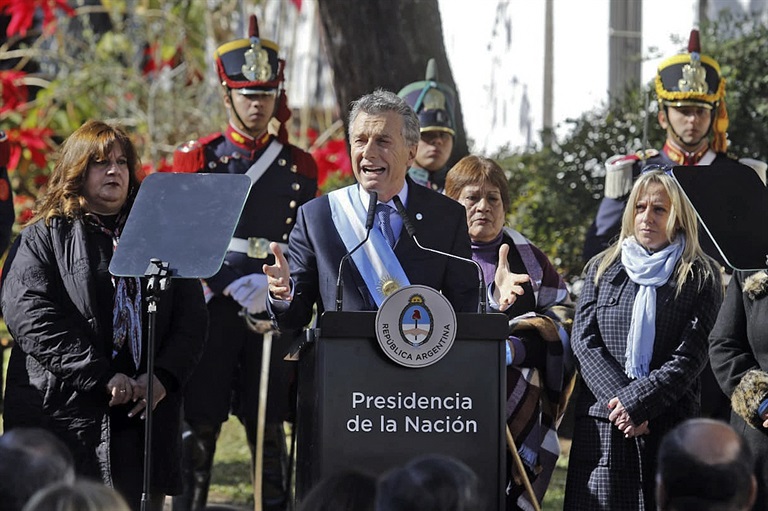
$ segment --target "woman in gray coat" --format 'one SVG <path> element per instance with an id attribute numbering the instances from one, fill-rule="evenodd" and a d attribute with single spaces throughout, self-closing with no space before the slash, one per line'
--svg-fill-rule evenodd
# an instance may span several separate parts
<path id="1" fill-rule="evenodd" d="M 672 177 L 659 169 L 643 173 L 635 183 L 622 219 L 621 233 L 617 242 L 588 263 L 586 281 L 578 302 L 571 339 L 581 378 L 576 402 L 574 432 L 569 461 L 564 510 L 654 510 L 654 477 L 657 446 L 665 433 L 682 420 L 698 415 L 700 407 L 699 374 L 705 365 L 707 354 L 707 337 L 714 323 L 722 298 L 720 275 L 713 263 L 699 247 L 696 215 Z"/>
<path id="2" fill-rule="evenodd" d="M 8 369 L 4 414 L 4 429 L 35 426 L 52 431 L 72 450 L 78 475 L 99 479 L 120 491 L 134 510 L 139 510 L 143 486 L 144 411 L 148 400 L 154 406 L 150 510 L 161 510 L 165 494 L 180 493 L 180 422 L 181 392 L 203 349 L 207 317 L 200 281 L 176 279 L 172 287 L 160 293 L 155 329 L 155 374 L 147 375 L 146 305 L 142 298 L 145 279 L 113 277 L 107 269 L 138 188 L 139 155 L 123 129 L 98 121 L 88 121 L 66 140 L 51 177 L 47 193 L 39 199 L 35 216 L 22 231 L 9 256 L 10 264 L 6 264 L 1 299 L 3 313 L 14 342 Z M 147 394 L 149 377 L 153 377 L 153 397 Z"/>

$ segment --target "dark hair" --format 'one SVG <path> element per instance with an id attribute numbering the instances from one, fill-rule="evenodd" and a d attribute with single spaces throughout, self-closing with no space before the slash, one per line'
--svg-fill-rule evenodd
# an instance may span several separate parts
<path id="1" fill-rule="evenodd" d="M 301 502 L 300 511 L 373 511 L 376 487 L 376 480 L 374 476 L 357 470 L 343 470 L 326 477 L 316 484 Z"/>
<path id="2" fill-rule="evenodd" d="M 469 185 L 476 185 L 481 186 L 487 183 L 497 187 L 500 193 L 504 211 L 509 213 L 510 203 L 509 183 L 503 169 L 493 160 L 482 156 L 470 155 L 464 157 L 451 168 L 446 175 L 445 195 L 459 201 L 462 190 Z"/>
<path id="3" fill-rule="evenodd" d="M 83 194 L 89 164 L 94 161 L 108 158 L 115 144 L 119 144 L 127 160 L 129 171 L 129 190 L 126 204 L 129 208 L 137 192 L 139 184 L 138 174 L 141 163 L 137 150 L 128 135 L 122 127 L 105 122 L 94 120 L 89 120 L 71 134 L 63 144 L 49 180 L 47 192 L 37 201 L 35 214 L 29 223 L 44 219 L 48 224 L 55 216 L 70 219 L 80 218 L 90 210 Z"/>
<path id="4" fill-rule="evenodd" d="M 479 479 L 472 469 L 462 462 L 450 456 L 432 454 L 415 458 L 403 467 L 394 469 L 386 473 L 379 479 L 376 494 L 376 511 L 474 511 L 483 509 L 483 502 L 480 494 Z"/>
<path id="5" fill-rule="evenodd" d="M 752 479 L 754 472 L 754 459 L 749 448 L 740 435 L 733 430 L 734 438 L 738 445 L 736 457 L 727 461 L 709 463 L 698 456 L 687 443 L 687 437 L 702 421 L 717 422 L 704 419 L 683 422 L 668 433 L 663 439 L 659 447 L 657 473 L 664 486 L 668 508 L 677 511 L 728 511 L 746 509 L 751 495 Z"/>
<path id="6" fill-rule="evenodd" d="M 29 498 L 38 490 L 54 482 L 73 482 L 75 478 L 74 461 L 71 453 L 66 445 L 52 433 L 41 428 L 18 428 L 7 431 L 0 438 L 0 502 L 4 511 L 20 511 Z"/>

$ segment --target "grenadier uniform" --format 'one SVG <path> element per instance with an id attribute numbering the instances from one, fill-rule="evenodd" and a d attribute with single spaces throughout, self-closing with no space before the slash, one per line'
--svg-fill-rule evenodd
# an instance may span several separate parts
<path id="1" fill-rule="evenodd" d="M 398 93 L 414 111 L 419 119 L 421 133 L 430 132 L 445 132 L 455 137 L 455 101 L 456 95 L 452 88 L 446 84 L 439 82 L 436 64 L 434 59 L 429 59 L 427 66 L 424 80 L 411 83 L 402 88 Z M 418 184 L 429 187 L 441 193 L 444 191 L 446 175 L 449 169 L 447 165 L 440 169 L 432 171 L 422 168 L 415 163 L 408 171 L 408 175 Z"/>
<path id="2" fill-rule="evenodd" d="M 604 198 L 601 203 L 595 220 L 587 232 L 584 249 L 584 261 L 588 260 L 609 246 L 619 234 L 622 214 L 634 182 L 644 168 L 650 165 L 666 167 L 688 165 L 711 165 L 722 159 L 731 157 L 726 154 L 728 118 L 725 102 L 725 78 L 721 76 L 720 67 L 714 59 L 700 53 L 699 30 L 692 30 L 689 41 L 688 53 L 682 53 L 666 59 L 660 63 L 655 80 L 655 88 L 660 108 L 693 106 L 706 108 L 711 111 L 710 132 L 712 136 L 711 142 L 692 154 L 683 150 L 668 137 L 661 151 L 648 150 L 632 155 L 615 155 L 607 160 Z M 722 258 L 702 228 L 700 241 L 705 252 L 723 264 Z M 765 184 L 768 165 L 764 162 L 742 157 L 741 162 L 754 168 Z"/>
<path id="3" fill-rule="evenodd" d="M 278 94 L 274 117 L 281 123 L 277 137 L 267 132 L 257 140 L 236 127 L 231 119 L 225 133 L 218 133 L 181 145 L 174 154 L 173 170 L 177 172 L 195 172 L 245 174 L 251 178 L 251 188 L 220 271 L 204 281 L 210 319 L 208 343 L 202 359 L 185 391 L 185 493 L 174 499 L 174 511 L 203 509 L 206 503 L 216 442 L 222 423 L 228 419 L 230 411 L 243 423 L 254 464 L 255 455 L 263 331 L 272 327 L 265 309 L 267 288 L 262 269 L 264 264 L 275 264 L 268 246 L 270 242 L 282 243 L 284 252 L 300 205 L 315 197 L 317 192 L 317 167 L 310 154 L 288 143 L 284 124 L 290 116 L 282 87 L 284 61 L 278 57 L 278 47 L 274 42 L 259 38 L 256 18 L 251 17 L 250 37 L 223 44 L 216 51 L 217 72 L 228 94 L 256 94 L 265 92 Z M 273 342 L 264 439 L 262 491 L 264 510 L 286 510 L 288 495 L 288 462 L 283 424 L 291 415 L 291 366 L 283 358 L 295 332 L 284 332 Z M 246 308 L 226 292 L 233 283 L 244 276 L 254 276 L 262 285 L 252 308 Z M 231 115 L 240 117 L 232 102 Z"/>
<path id="4" fill-rule="evenodd" d="M 15 213 L 13 203 L 13 196 L 7 169 L 10 155 L 10 151 L 7 134 L 0 129 L 0 257 L 9 246 L 13 226 L 15 219 Z M 3 397 L 0 393 L 0 412 L 2 412 L 3 402 Z M 2 360 L 4 346 L 0 345 L 0 360 Z M 2 371 L 0 371 L 0 389 L 3 385 Z"/>
<path id="5" fill-rule="evenodd" d="M 4 131 L 0 130 L 0 255 L 2 255 L 9 246 L 12 230 L 15 219 L 15 215 L 13 203 L 13 195 L 8 173 L 8 165 L 10 157 L 10 147 L 7 135 Z"/>
<path id="6" fill-rule="evenodd" d="M 585 262 L 606 248 L 619 235 L 622 215 L 635 179 L 649 165 L 668 167 L 687 165 L 715 165 L 724 160 L 732 157 L 726 154 L 728 118 L 725 102 L 725 78 L 721 76 L 720 67 L 714 59 L 700 53 L 699 32 L 693 29 L 689 38 L 688 52 L 669 57 L 660 63 L 655 80 L 655 88 L 659 104 L 668 114 L 669 107 L 696 107 L 709 109 L 711 113 L 710 131 L 705 137 L 711 136 L 711 141 L 694 152 L 685 152 L 675 142 L 674 137 L 680 137 L 675 133 L 669 134 L 661 152 L 653 150 L 629 156 L 614 155 L 606 163 L 605 196 L 601 203 L 595 220 L 587 232 L 584 251 Z M 717 384 L 708 362 L 701 375 L 701 415 L 727 420 L 730 413 L 730 403 Z M 727 282 L 729 268 L 704 228 L 699 227 L 699 242 L 705 253 L 719 262 Z M 765 162 L 744 158 L 739 161 L 753 168 L 765 183 L 767 166 Z"/>

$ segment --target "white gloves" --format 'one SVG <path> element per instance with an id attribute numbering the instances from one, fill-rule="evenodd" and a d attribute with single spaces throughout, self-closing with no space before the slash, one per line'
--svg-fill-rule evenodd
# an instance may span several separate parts
<path id="1" fill-rule="evenodd" d="M 228 285 L 224 290 L 223 294 L 230 296 L 242 306 L 247 309 L 250 314 L 254 314 L 266 311 L 266 304 L 268 289 L 267 275 L 254 273 L 239 278 Z"/>

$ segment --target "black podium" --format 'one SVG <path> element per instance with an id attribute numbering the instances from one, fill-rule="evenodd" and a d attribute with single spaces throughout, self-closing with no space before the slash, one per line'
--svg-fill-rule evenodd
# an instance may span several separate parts
<path id="1" fill-rule="evenodd" d="M 298 386 L 296 498 L 299 503 L 316 482 L 340 469 L 355 468 L 379 474 L 420 454 L 440 453 L 456 457 L 476 471 L 482 483 L 488 511 L 504 509 L 505 439 L 505 353 L 503 341 L 508 335 L 508 320 L 504 314 L 456 314 L 457 323 L 456 338 L 449 352 L 437 362 L 426 367 L 410 368 L 395 363 L 380 348 L 375 332 L 376 312 L 325 312 L 314 332 L 316 338 L 302 347 L 299 360 Z"/>

